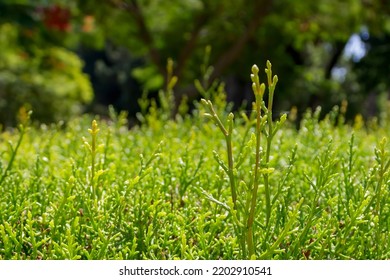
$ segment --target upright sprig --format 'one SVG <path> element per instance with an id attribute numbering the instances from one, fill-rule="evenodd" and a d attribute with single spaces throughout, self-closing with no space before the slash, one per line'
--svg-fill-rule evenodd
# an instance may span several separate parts
<path id="1" fill-rule="evenodd" d="M 170 57 L 167 61 L 167 73 L 166 88 L 167 92 L 172 91 L 178 80 L 178 78 L 175 74 L 174 76 L 173 69 L 174 63 L 172 59 Z"/>
<path id="2" fill-rule="evenodd" d="M 178 81 L 178 77 L 174 74 L 174 62 L 170 57 L 167 61 L 166 72 L 165 90 L 161 90 L 159 93 L 159 100 L 161 104 L 161 108 L 164 114 L 166 114 L 166 117 L 173 117 L 174 109 L 174 94 L 173 90 Z"/>
<path id="3" fill-rule="evenodd" d="M 91 127 L 88 131 L 91 135 L 91 143 L 87 143 L 89 142 L 83 137 L 84 144 L 91 156 L 91 172 L 90 183 L 93 191 L 95 194 L 94 178 L 95 180 L 96 173 L 95 169 L 97 152 L 98 152 L 97 141 L 97 135 L 100 130 L 98 127 L 97 121 L 93 119 Z"/>
<path id="4" fill-rule="evenodd" d="M 269 176 L 275 170 L 269 166 L 273 138 L 283 123 L 286 121 L 287 115 L 285 114 L 281 116 L 280 120 L 274 123 L 272 113 L 275 88 L 279 78 L 276 75 L 272 76 L 272 64 L 267 60 L 265 72 L 267 76 L 268 90 L 268 102 L 266 107 L 264 102 L 265 84 L 260 82 L 258 74 L 259 70 L 257 66 L 253 64 L 251 77 L 252 83 L 252 87 L 255 97 L 256 119 L 256 129 L 255 138 L 256 136 L 255 168 L 253 174 L 253 184 L 249 214 L 247 222 L 247 243 L 249 255 L 251 258 L 255 256 L 255 248 L 253 232 L 253 227 L 257 202 L 257 196 L 259 184 L 259 178 L 260 174 L 263 174 L 265 195 L 266 213 L 266 227 L 269 228 L 269 223 L 271 215 L 271 194 L 269 180 Z M 262 134 L 263 132 L 266 139 L 265 156 L 262 160 L 261 142 Z M 264 116 L 261 115 L 263 111 Z"/>
<path id="5" fill-rule="evenodd" d="M 13 147 L 12 142 L 8 142 L 9 149 L 10 151 L 11 157 L 5 169 L 2 173 L 0 179 L 0 185 L 3 185 L 2 184 L 12 168 L 14 162 L 18 151 L 25 135 L 29 128 L 30 121 L 31 119 L 32 111 L 27 111 L 25 107 L 21 107 L 19 110 L 18 115 L 19 123 L 18 127 L 19 133 L 19 137 L 17 142 Z"/>
<path id="6" fill-rule="evenodd" d="M 256 258 L 256 243 L 254 239 L 254 227 L 258 204 L 258 195 L 261 178 L 263 178 L 265 194 L 265 202 L 266 230 L 269 230 L 270 219 L 272 210 L 269 176 L 275 170 L 269 166 L 272 144 L 272 140 L 278 130 L 285 121 L 287 117 L 286 113 L 274 124 L 272 113 L 274 93 L 278 78 L 276 75 L 272 77 L 271 63 L 267 61 L 265 72 L 267 76 L 268 90 L 268 101 L 266 106 L 264 99 L 266 92 L 266 87 L 265 83 L 260 83 L 259 75 L 259 68 L 253 64 L 251 77 L 252 83 L 252 87 L 255 97 L 255 101 L 253 105 L 255 110 L 255 132 L 252 138 L 256 142 L 255 147 L 255 163 L 251 181 L 253 185 L 249 188 L 242 188 L 248 191 L 247 195 L 237 196 L 236 176 L 237 170 L 242 162 L 242 158 L 244 146 L 241 144 L 240 155 L 235 166 L 234 166 L 232 137 L 234 114 L 230 113 L 227 119 L 227 125 L 225 126 L 218 116 L 211 101 L 203 99 L 201 101 L 209 112 L 204 115 L 214 121 L 225 137 L 227 152 L 228 162 L 227 166 L 220 158 L 218 154 L 214 151 L 214 157 L 227 174 L 229 178 L 232 199 L 234 208 L 232 212 L 242 252 L 243 258 Z M 262 138 L 265 137 L 265 150 L 262 146 Z M 241 191 L 241 183 L 245 185 L 245 181 L 241 181 L 238 187 Z M 247 120 L 246 123 L 250 124 L 254 122 Z M 238 206 L 244 206 L 244 209 Z"/>
<path id="7" fill-rule="evenodd" d="M 255 97 L 256 123 L 256 130 L 255 135 L 256 139 L 255 162 L 255 168 L 253 174 L 254 177 L 251 198 L 249 215 L 247 221 L 247 244 L 248 248 L 249 256 L 255 255 L 255 247 L 253 237 L 253 225 L 255 217 L 255 213 L 259 183 L 259 175 L 261 159 L 261 136 L 262 128 L 266 119 L 261 116 L 262 111 L 262 107 L 266 107 L 264 105 L 263 98 L 265 90 L 265 83 L 260 83 L 258 75 L 259 70 L 257 65 L 253 65 L 252 68 L 251 81 L 252 79 L 252 89 L 254 93 Z M 269 193 L 269 189 L 266 189 L 267 218 L 268 220 L 268 211 L 270 207 Z"/>
<path id="8" fill-rule="evenodd" d="M 237 194 L 235 178 L 234 173 L 234 165 L 233 152 L 232 137 L 233 127 L 234 113 L 229 113 L 227 120 L 227 129 L 220 119 L 217 114 L 215 110 L 211 101 L 209 100 L 201 99 L 202 104 L 205 105 L 209 112 L 204 114 L 207 117 L 214 121 L 217 125 L 223 134 L 225 138 L 227 150 L 228 166 L 225 165 L 216 152 L 214 152 L 214 156 L 217 161 L 227 174 L 229 178 L 230 183 L 231 195 L 234 209 L 237 210 Z"/>
<path id="9" fill-rule="evenodd" d="M 277 75 L 272 76 L 272 66 L 269 60 L 268 62 L 267 60 L 265 72 L 267 76 L 268 86 L 268 106 L 264 109 L 267 116 L 267 128 L 265 132 L 266 138 L 265 168 L 267 169 L 267 172 L 263 172 L 266 197 L 266 210 L 267 208 L 266 217 L 267 226 L 270 218 L 271 210 L 270 200 L 271 201 L 270 195 L 269 180 L 269 176 L 270 172 L 269 165 L 272 143 L 273 138 L 279 128 L 281 124 L 285 122 L 287 116 L 285 113 L 281 118 L 281 120 L 274 125 L 273 120 L 273 113 L 272 115 L 273 107 L 273 101 L 275 89 L 278 79 Z"/>

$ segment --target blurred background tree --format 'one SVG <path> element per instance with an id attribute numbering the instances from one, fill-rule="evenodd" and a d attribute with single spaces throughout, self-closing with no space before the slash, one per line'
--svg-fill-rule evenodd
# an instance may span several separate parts
<path id="1" fill-rule="evenodd" d="M 296 106 L 301 113 L 307 108 L 322 106 L 325 112 L 343 100 L 348 100 L 351 116 L 360 113 L 367 115 L 378 113 L 378 100 L 387 99 L 389 90 L 389 70 L 388 63 L 390 24 L 390 4 L 388 0 L 318 0 L 314 2 L 282 0 L 211 0 L 110 0 L 102 1 L 88 0 L 52 1 L 2 1 L 3 21 L 9 22 L 23 29 L 27 28 L 25 22 L 29 17 L 35 29 L 39 26 L 39 36 L 34 33 L 34 39 L 44 46 L 48 43 L 73 49 L 85 62 L 84 70 L 90 76 L 95 94 L 93 108 L 99 108 L 99 104 L 114 104 L 116 108 L 128 110 L 132 113 L 138 110 L 137 101 L 144 89 L 152 93 L 163 86 L 166 79 L 166 62 L 169 57 L 175 61 L 174 74 L 180 78 L 175 90 L 176 107 L 185 94 L 191 100 L 198 98 L 200 94 L 194 85 L 194 79 L 201 79 L 205 87 L 210 86 L 217 78 L 225 83 L 228 99 L 238 106 L 244 101 L 252 101 L 249 79 L 249 70 L 252 64 L 270 59 L 280 79 L 276 103 L 277 110 L 284 111 Z M 362 56 L 358 58 L 353 54 L 347 54 L 351 49 L 351 37 L 355 33 L 355 39 L 360 38 Z M 209 62 L 213 71 L 206 73 L 203 67 L 206 46 L 212 47 Z M 22 2 L 29 5 L 29 9 L 15 9 L 16 5 L 7 3 Z"/>
<path id="2" fill-rule="evenodd" d="M 0 1 L 0 124 L 7 126 L 15 125 L 17 113 L 21 107 L 33 111 L 32 119 L 42 122 L 56 122 L 62 120 L 67 120 L 70 116 L 83 112 L 83 104 L 89 103 L 93 97 L 92 87 L 88 77 L 83 71 L 83 62 L 75 53 L 67 48 L 72 46 L 71 23 L 70 24 L 71 11 L 56 4 L 49 6 L 40 5 L 38 1 L 4 1 Z"/>

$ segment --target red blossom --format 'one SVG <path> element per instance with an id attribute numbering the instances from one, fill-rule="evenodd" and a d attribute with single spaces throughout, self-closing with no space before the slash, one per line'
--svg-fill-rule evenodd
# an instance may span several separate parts
<path id="1" fill-rule="evenodd" d="M 43 8 L 43 21 L 46 27 L 53 30 L 56 30 L 64 32 L 70 31 L 71 28 L 70 21 L 71 14 L 69 10 L 58 5 Z"/>

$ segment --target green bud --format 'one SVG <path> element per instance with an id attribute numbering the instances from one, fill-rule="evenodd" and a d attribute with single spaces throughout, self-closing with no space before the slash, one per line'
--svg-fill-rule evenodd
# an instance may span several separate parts
<path id="1" fill-rule="evenodd" d="M 208 104 L 207 100 L 206 100 L 202 98 L 201 101 L 202 104 L 206 106 L 208 105 Z"/>
<path id="2" fill-rule="evenodd" d="M 259 71 L 259 69 L 256 64 L 254 64 L 251 69 L 253 74 L 256 74 L 257 75 Z"/>
<path id="3" fill-rule="evenodd" d="M 170 80 L 168 84 L 168 89 L 173 89 L 173 88 L 176 84 L 178 80 L 178 77 L 177 76 L 173 76 Z"/>
<path id="4" fill-rule="evenodd" d="M 280 122 L 283 123 L 285 122 L 287 118 L 287 114 L 283 114 L 280 119 Z"/>
<path id="5" fill-rule="evenodd" d="M 272 67 L 272 65 L 270 61 L 268 59 L 266 63 L 267 69 L 271 69 Z"/>
<path id="6" fill-rule="evenodd" d="M 234 115 L 231 111 L 228 116 L 228 134 L 231 135 L 233 130 L 233 123 Z"/>
<path id="7" fill-rule="evenodd" d="M 257 87 L 255 82 L 253 82 L 252 85 L 252 89 L 255 95 L 257 94 Z"/>
<path id="8" fill-rule="evenodd" d="M 274 75 L 272 84 L 273 84 L 274 87 L 278 81 L 278 76 L 276 75 Z"/>
<path id="9" fill-rule="evenodd" d="M 203 115 L 207 118 L 213 119 L 212 118 L 214 117 L 212 115 L 208 113 L 204 113 Z"/>
<path id="10" fill-rule="evenodd" d="M 172 58 L 168 58 L 167 63 L 167 71 L 168 73 L 172 73 L 173 69 L 173 60 Z"/>
<path id="11" fill-rule="evenodd" d="M 97 121 L 95 120 L 93 120 L 92 123 L 92 129 L 88 129 L 88 130 L 91 135 L 95 135 L 101 130 L 98 127 Z"/>
<path id="12" fill-rule="evenodd" d="M 263 95 L 265 91 L 265 84 L 263 83 L 261 83 L 260 88 L 260 94 Z"/>

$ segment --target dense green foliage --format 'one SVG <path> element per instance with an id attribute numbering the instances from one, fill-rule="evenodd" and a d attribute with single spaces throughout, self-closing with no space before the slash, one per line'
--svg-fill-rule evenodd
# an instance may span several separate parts
<path id="1" fill-rule="evenodd" d="M 63 48 L 54 46 L 50 46 L 28 45 L 29 39 L 27 34 L 23 34 L 24 31 L 11 24 L 1 24 L 0 29 L 0 121 L 3 125 L 15 125 L 16 121 L 15 117 L 19 109 L 24 106 L 33 110 L 34 112 L 33 118 L 42 122 L 55 122 L 68 119 L 70 116 L 81 113 L 81 105 L 91 101 L 93 95 L 91 86 L 88 77 L 82 73 L 82 61 L 73 53 Z M 20 43 L 24 40 L 25 45 Z"/>
<path id="2" fill-rule="evenodd" d="M 125 115 L 111 114 L 111 120 L 92 122 L 90 117 L 76 118 L 64 127 L 60 125 L 29 127 L 27 115 L 22 110 L 19 117 L 21 124 L 18 131 L 5 131 L 0 136 L 1 142 L 10 144 L 0 146 L 1 159 L 0 172 L 0 259 L 242 259 L 241 236 L 236 234 L 238 208 L 245 212 L 248 206 L 232 202 L 228 176 L 222 166 L 227 160 L 224 136 L 204 118 L 205 108 L 196 103 L 193 115 L 177 116 L 175 120 L 169 118 L 170 113 L 153 105 L 150 112 L 141 117 L 142 125 L 128 129 Z M 390 202 L 389 197 L 390 167 L 389 145 L 386 139 L 390 126 L 389 118 L 384 118 L 379 126 L 375 121 L 365 126 L 359 117 L 353 126 L 344 124 L 345 107 L 336 108 L 323 120 L 319 120 L 320 109 L 303 117 L 299 131 L 295 129 L 293 111 L 283 127 L 273 137 L 272 148 L 266 167 L 273 169 L 267 177 L 271 203 L 266 203 L 265 177 L 260 176 L 253 225 L 253 239 L 256 258 L 277 259 L 390 259 Z M 232 154 L 236 163 L 232 173 L 237 183 L 237 202 L 246 200 L 246 196 L 252 193 L 253 175 L 257 151 L 254 123 L 244 116 L 235 118 L 229 135 L 233 144 Z M 224 91 L 220 90 L 212 99 L 213 105 L 222 123 L 231 118 L 226 107 Z M 265 159 L 266 142 L 262 142 L 260 154 Z"/>

